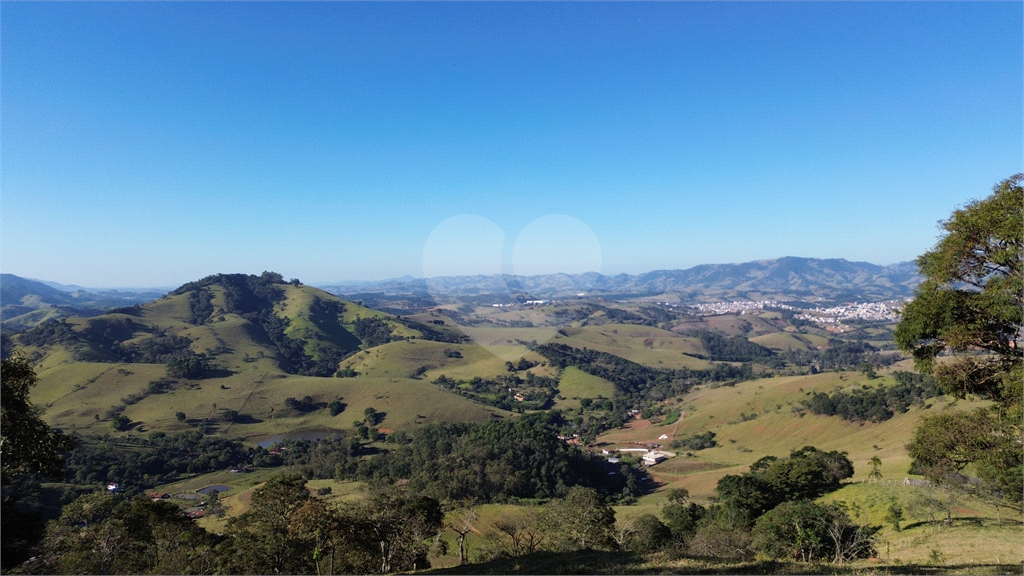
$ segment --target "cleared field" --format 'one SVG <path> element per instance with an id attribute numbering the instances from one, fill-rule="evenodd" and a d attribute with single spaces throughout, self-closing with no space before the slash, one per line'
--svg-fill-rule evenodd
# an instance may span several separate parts
<path id="1" fill-rule="evenodd" d="M 525 356 L 528 352 L 526 346 L 517 343 L 517 341 L 529 342 L 533 341 L 542 344 L 552 339 L 557 333 L 557 327 L 544 327 L 522 328 L 473 326 L 468 326 L 459 328 L 477 344 L 504 361 L 513 361 Z"/>
<path id="2" fill-rule="evenodd" d="M 778 332 L 782 329 L 771 318 L 764 318 L 751 314 L 740 315 L 730 314 L 725 315 L 705 316 L 699 319 L 685 321 L 672 327 L 673 331 L 684 333 L 696 330 L 707 330 L 718 331 L 731 336 L 742 336 L 751 337 Z"/>
<path id="3" fill-rule="evenodd" d="M 385 413 L 382 426 L 394 429 L 409 429 L 426 422 L 453 421 L 483 422 L 495 417 L 505 417 L 509 413 L 474 402 L 433 385 L 429 381 L 398 377 L 317 378 L 256 371 L 184 383 L 166 393 L 145 395 L 136 403 L 125 406 L 123 413 L 135 423 L 132 434 L 157 430 L 173 433 L 191 429 L 195 426 L 208 426 L 213 432 L 236 438 L 271 434 L 311 428 L 348 429 L 368 406 Z M 148 381 L 162 376 L 165 371 L 163 365 L 76 363 L 56 367 L 42 373 L 33 398 L 44 410 L 43 417 L 49 423 L 64 430 L 86 433 L 106 433 L 111 431 L 106 413 L 113 406 L 124 406 L 122 399 L 131 394 L 144 394 Z M 285 399 L 306 397 L 325 404 L 339 397 L 347 406 L 344 412 L 332 418 L 326 409 L 303 413 L 285 408 Z M 223 420 L 226 410 L 236 410 L 243 417 L 233 423 Z M 177 421 L 176 412 L 183 412 L 188 419 L 184 422 Z M 118 370 L 131 372 L 124 376 Z"/>
<path id="4" fill-rule="evenodd" d="M 595 326 L 589 326 L 563 329 L 564 335 L 557 335 L 552 341 L 574 347 L 591 349 L 616 355 L 641 364 L 659 368 L 681 368 L 702 369 L 710 366 L 709 362 L 686 354 L 707 354 L 698 339 L 681 335 L 670 331 L 651 327 L 625 324 L 606 324 Z"/>
<path id="5" fill-rule="evenodd" d="M 665 488 L 684 487 L 697 499 L 705 499 L 712 495 L 717 480 L 724 474 L 745 472 L 751 463 L 765 455 L 786 456 L 791 450 L 810 445 L 825 450 L 846 451 L 855 467 L 854 480 L 866 480 L 870 469 L 866 462 L 876 455 L 882 460 L 882 473 L 888 477 L 904 477 L 911 462 L 903 447 L 910 439 L 918 420 L 922 415 L 946 409 L 958 410 L 969 409 L 983 403 L 963 401 L 953 402 L 947 397 L 930 400 L 930 408 L 916 408 L 882 423 L 864 423 L 846 422 L 837 417 L 819 416 L 800 410 L 800 402 L 817 392 L 830 392 L 836 389 L 864 385 L 893 384 L 891 376 L 869 381 L 862 374 L 846 372 L 764 379 L 715 388 L 703 385 L 682 398 L 667 402 L 666 409 L 678 409 L 681 413 L 678 423 L 665 427 L 642 427 L 639 419 L 625 429 L 612 430 L 599 437 L 599 441 L 619 445 L 632 441 L 669 443 L 656 439 L 668 430 L 671 438 L 683 438 L 709 431 L 715 432 L 718 446 L 696 452 L 684 470 L 677 469 L 672 459 L 649 470 Z M 641 501 L 658 501 L 658 495 L 650 495 Z M 700 470 L 699 462 L 716 466 Z M 677 458 L 685 457 L 686 450 L 679 450 Z"/>
<path id="6" fill-rule="evenodd" d="M 750 341 L 775 350 L 807 350 L 816 349 L 817 345 L 805 336 L 789 332 L 780 332 L 749 338 Z"/>
<path id="7" fill-rule="evenodd" d="M 342 362 L 341 367 L 350 367 L 361 374 L 374 377 L 407 377 L 424 366 L 427 370 L 420 377 L 429 382 L 442 374 L 452 378 L 469 379 L 476 375 L 486 378 L 506 373 L 505 361 L 480 346 L 472 344 L 455 344 L 422 340 L 408 340 L 395 342 L 361 351 Z M 514 358 L 526 357 L 535 362 L 543 360 L 539 355 L 530 352 L 524 348 L 522 355 Z M 462 357 L 449 357 L 450 352 L 458 352 Z"/>
<path id="8" fill-rule="evenodd" d="M 617 388 L 612 382 L 585 372 L 575 367 L 571 366 L 564 369 L 559 380 L 559 394 L 563 399 L 556 400 L 556 407 L 561 408 L 567 407 L 579 408 L 579 398 L 596 398 L 600 396 L 607 398 L 612 398 L 616 392 Z"/>

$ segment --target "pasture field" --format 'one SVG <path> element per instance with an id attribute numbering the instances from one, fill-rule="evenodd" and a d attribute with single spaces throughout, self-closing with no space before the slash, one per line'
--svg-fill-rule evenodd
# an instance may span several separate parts
<path id="1" fill-rule="evenodd" d="M 704 369 L 710 366 L 710 362 L 687 355 L 694 354 L 707 355 L 706 351 L 697 338 L 685 336 L 671 331 L 650 327 L 626 324 L 605 324 L 592 326 L 564 328 L 562 333 L 555 336 L 551 341 L 579 348 L 586 348 L 616 355 L 637 363 L 664 369 L 686 368 L 695 369 Z"/>
<path id="2" fill-rule="evenodd" d="M 597 439 L 605 447 L 628 447 L 630 442 L 659 443 L 667 448 L 670 441 L 712 431 L 719 446 L 688 454 L 686 449 L 673 450 L 678 456 L 650 468 L 651 474 L 665 488 L 685 487 L 697 501 L 707 501 L 721 475 L 745 472 L 751 463 L 766 455 L 785 456 L 792 450 L 810 445 L 826 451 L 846 451 L 855 468 L 854 480 L 867 480 L 870 468 L 866 463 L 874 456 L 881 458 L 883 477 L 904 479 L 910 463 L 904 447 L 922 415 L 941 411 L 969 409 L 984 403 L 943 397 L 930 399 L 924 408 L 913 408 L 882 423 L 847 422 L 839 418 L 816 415 L 803 410 L 800 403 L 817 392 L 829 393 L 837 389 L 895 383 L 889 375 L 871 380 L 858 372 L 831 372 L 815 375 L 769 378 L 743 382 L 730 386 L 702 385 L 683 397 L 665 401 L 664 412 L 681 411 L 678 422 L 670 426 L 654 426 L 635 419 L 627 428 L 607 431 Z M 642 502 L 660 502 L 662 491 L 643 497 Z M 662 434 L 670 435 L 668 440 L 658 440 Z"/>
<path id="3" fill-rule="evenodd" d="M 791 332 L 778 332 L 749 338 L 750 341 L 768 348 L 775 350 L 812 350 L 822 345 L 821 341 L 825 339 L 815 335 L 798 334 Z"/>
<path id="4" fill-rule="evenodd" d="M 86 434 L 111 432 L 108 412 L 112 406 L 124 406 L 122 413 L 134 422 L 132 433 L 156 431 L 175 433 L 201 427 L 207 431 L 233 438 L 244 438 L 312 428 L 346 429 L 370 406 L 383 413 L 382 427 L 409 430 L 422 423 L 449 421 L 483 422 L 495 417 L 506 417 L 510 413 L 469 400 L 423 380 L 412 379 L 406 375 L 345 378 L 324 378 L 288 375 L 277 372 L 249 372 L 219 378 L 185 382 L 166 392 L 146 395 L 133 404 L 125 405 L 123 398 L 133 394 L 145 394 L 148 382 L 164 375 L 163 365 L 130 364 L 76 363 L 60 366 L 42 373 L 34 397 L 43 410 L 43 418 L 54 427 Z M 285 407 L 285 399 L 307 397 L 325 405 L 338 398 L 346 404 L 345 410 L 333 418 L 325 408 L 302 413 Z M 233 422 L 226 421 L 224 415 L 230 409 L 241 415 Z M 186 421 L 178 421 L 176 412 L 184 412 Z M 119 373 L 118 369 L 132 372 L 126 376 Z M 411 348 L 424 344 L 417 341 Z"/>
<path id="5" fill-rule="evenodd" d="M 563 399 L 556 399 L 556 408 L 579 408 L 579 398 L 595 398 L 600 397 L 611 398 L 615 395 L 617 388 L 614 383 L 599 377 L 587 373 L 573 366 L 569 366 L 563 370 L 559 380 L 559 394 Z"/>

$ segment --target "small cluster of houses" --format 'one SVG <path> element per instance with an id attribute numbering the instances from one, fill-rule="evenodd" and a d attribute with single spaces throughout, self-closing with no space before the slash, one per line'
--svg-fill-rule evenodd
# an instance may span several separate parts
<path id="1" fill-rule="evenodd" d="M 206 515 L 206 511 L 207 501 L 203 500 L 193 506 L 182 510 L 182 514 L 190 518 L 196 519 L 201 518 Z M 171 498 L 171 494 L 165 492 L 155 491 L 150 491 L 143 494 L 152 501 L 156 502 Z M 117 482 L 111 482 L 106 485 L 108 493 L 115 494 L 119 494 L 124 491 Z M 173 498 L 188 500 L 193 499 L 198 500 L 200 496 L 193 494 L 176 494 Z"/>
<path id="2" fill-rule="evenodd" d="M 620 460 L 614 454 L 625 453 L 642 453 L 642 463 L 647 466 L 653 466 L 669 458 L 672 454 L 663 452 L 650 448 L 623 448 L 619 449 L 614 449 L 610 450 L 606 449 L 602 450 L 602 455 L 606 456 L 609 462 L 616 463 Z M 654 444 L 653 447 L 661 447 L 658 445 Z"/>

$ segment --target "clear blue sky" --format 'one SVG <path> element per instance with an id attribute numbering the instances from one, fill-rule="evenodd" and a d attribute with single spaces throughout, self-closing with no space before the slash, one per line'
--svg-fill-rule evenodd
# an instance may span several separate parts
<path id="1" fill-rule="evenodd" d="M 939 220 L 1024 167 L 1024 11 L 1022 3 L 330 3 L 1 3 L 0 11 L 0 165 L 3 272 L 89 286 L 174 286 L 212 273 L 273 271 L 311 283 L 449 272 L 540 271 L 574 262 L 615 274 L 794 255 L 888 263 L 912 259 L 936 243 Z"/>

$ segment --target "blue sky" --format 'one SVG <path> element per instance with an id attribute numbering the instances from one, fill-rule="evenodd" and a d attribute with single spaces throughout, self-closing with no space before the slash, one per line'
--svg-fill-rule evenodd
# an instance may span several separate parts
<path id="1" fill-rule="evenodd" d="M 796 255 L 887 263 L 913 259 L 938 239 L 937 221 L 970 200 L 986 196 L 996 182 L 1024 169 L 1024 10 L 1021 3 L 945 3 L 27 3 L 0 3 L 0 159 L 3 272 L 89 286 L 167 286 L 219 272 L 277 272 L 312 283 L 449 272 L 538 272 L 579 266 L 610 274 Z"/>

